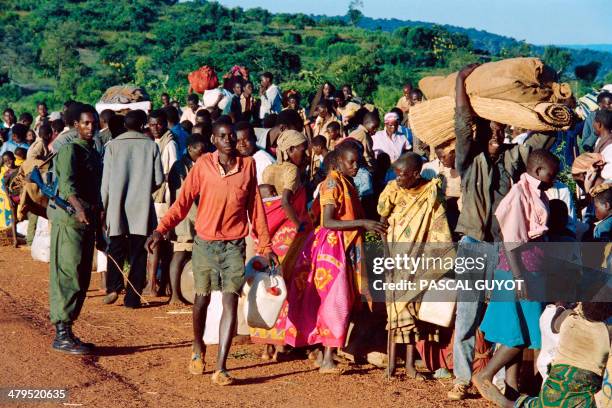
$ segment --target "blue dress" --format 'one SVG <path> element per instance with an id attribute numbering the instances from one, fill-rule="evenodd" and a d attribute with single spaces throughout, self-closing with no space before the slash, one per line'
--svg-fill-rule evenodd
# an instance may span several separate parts
<path id="1" fill-rule="evenodd" d="M 499 343 L 508 347 L 525 347 L 536 349 L 541 349 L 541 334 L 539 324 L 539 319 L 543 310 L 543 306 L 541 302 L 526 300 L 517 300 L 514 291 L 496 288 L 493 290 L 491 300 L 486 310 L 480 329 L 484 332 L 486 340 L 493 343 Z M 513 277 L 510 271 L 496 269 L 494 275 L 495 282 L 513 281 Z"/>

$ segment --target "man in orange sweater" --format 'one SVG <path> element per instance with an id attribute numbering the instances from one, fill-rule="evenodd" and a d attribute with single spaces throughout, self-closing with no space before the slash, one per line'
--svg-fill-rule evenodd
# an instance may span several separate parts
<path id="1" fill-rule="evenodd" d="M 217 149 L 214 153 L 205 154 L 196 162 L 188 175 L 176 201 L 160 221 L 159 225 L 147 241 L 146 246 L 150 252 L 159 244 L 165 233 L 172 229 L 187 216 L 195 199 L 199 197 L 195 226 L 197 235 L 194 241 L 192 261 L 196 296 L 193 309 L 193 321 L 194 337 L 192 357 L 188 369 L 194 375 L 203 374 L 206 348 L 203 342 L 207 308 L 212 290 L 222 290 L 223 311 L 220 324 L 219 347 L 216 370 L 212 377 L 213 384 L 230 385 L 235 381 L 226 371 L 226 362 L 236 324 L 238 296 L 244 282 L 245 238 L 249 232 L 248 223 L 249 218 L 259 241 L 258 253 L 269 256 L 271 262 L 278 263 L 278 259 L 271 249 L 271 243 L 262 202 L 257 184 L 255 163 L 251 157 L 239 157 L 236 150 L 236 135 L 230 124 L 218 123 L 213 126 L 213 142 Z"/>

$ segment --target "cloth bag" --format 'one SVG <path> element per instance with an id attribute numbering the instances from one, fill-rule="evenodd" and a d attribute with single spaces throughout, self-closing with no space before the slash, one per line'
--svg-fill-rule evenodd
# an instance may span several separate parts
<path id="1" fill-rule="evenodd" d="M 206 91 L 217 87 L 219 83 L 217 75 L 213 67 L 206 65 L 188 74 L 188 80 L 190 84 L 192 89 L 197 93 L 202 94 Z"/>
<path id="2" fill-rule="evenodd" d="M 442 291 L 426 291 L 423 295 L 420 305 L 418 316 L 419 320 L 437 325 L 443 327 L 450 327 L 454 321 L 454 314 L 456 306 L 456 291 L 444 292 L 444 294 L 440 293 Z M 439 286 L 446 285 L 443 287 L 455 287 L 450 283 L 454 279 L 444 278 L 439 280 Z"/>
<path id="3" fill-rule="evenodd" d="M 34 260 L 42 262 L 49 263 L 50 261 L 50 226 L 47 219 L 39 216 L 37 223 L 35 235 L 32 243 L 31 250 L 31 255 Z"/>

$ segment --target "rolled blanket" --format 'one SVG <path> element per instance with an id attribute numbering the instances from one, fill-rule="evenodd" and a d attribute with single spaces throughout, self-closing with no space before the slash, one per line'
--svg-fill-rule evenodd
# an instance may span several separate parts
<path id="1" fill-rule="evenodd" d="M 100 99 L 99 103 L 110 104 L 123 104 L 147 101 L 149 101 L 149 97 L 144 89 L 135 86 L 127 85 L 119 85 L 117 86 L 113 86 L 107 89 Z"/>
<path id="2" fill-rule="evenodd" d="M 572 91 L 570 85 L 567 83 L 552 83 L 551 87 L 553 91 L 553 95 L 555 100 L 554 102 L 562 101 L 567 99 L 571 97 L 572 95 Z"/>
<path id="3" fill-rule="evenodd" d="M 136 110 L 141 110 L 147 113 L 151 110 L 152 105 L 151 101 L 140 101 L 142 102 L 124 103 L 97 103 L 95 106 L 97 112 L 100 113 L 104 110 L 108 109 L 118 113 L 125 111 Z"/>
<path id="4" fill-rule="evenodd" d="M 455 132 L 454 111 L 455 103 L 453 98 L 447 96 L 439 98 L 433 99 L 417 104 L 411 108 L 409 118 L 410 127 L 414 135 L 421 141 L 429 145 L 434 147 L 446 142 L 455 138 Z"/>
<path id="5" fill-rule="evenodd" d="M 545 65 L 539 58 L 513 58 L 484 64 L 474 70 L 466 80 L 466 90 L 469 96 L 476 96 L 499 99 L 521 103 L 555 102 L 562 99 L 566 99 L 571 96 L 571 88 L 566 84 L 555 84 L 556 76 L 555 70 Z M 426 77 L 419 81 L 419 87 L 428 99 L 438 98 L 444 96 L 454 97 L 457 72 L 445 77 L 440 76 Z"/>
<path id="6" fill-rule="evenodd" d="M 567 106 L 560 104 L 542 103 L 531 106 L 510 101 L 474 96 L 470 98 L 473 109 L 478 116 L 486 119 L 521 128 L 534 131 L 567 130 L 570 126 L 572 122 L 572 115 L 571 111 Z"/>
<path id="7" fill-rule="evenodd" d="M 571 171 L 572 175 L 575 175 L 588 172 L 589 171 L 593 171 L 604 166 L 605 162 L 602 155 L 598 153 L 592 153 L 588 152 L 580 155 L 575 159 L 572 165 Z"/>
<path id="8" fill-rule="evenodd" d="M 571 109 L 565 105 L 554 103 L 539 103 L 532 109 L 538 113 L 544 122 L 556 128 L 569 127 L 572 123 L 573 117 Z"/>

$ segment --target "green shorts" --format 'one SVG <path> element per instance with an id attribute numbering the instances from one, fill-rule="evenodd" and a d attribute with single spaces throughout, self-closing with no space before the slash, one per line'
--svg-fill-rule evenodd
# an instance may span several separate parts
<path id="1" fill-rule="evenodd" d="M 194 242 L 192 256 L 192 265 L 194 280 L 194 287 L 196 295 L 208 295 L 215 290 L 220 290 L 225 293 L 234 293 L 239 294 L 245 279 L 245 257 L 246 247 L 245 240 L 241 239 L 228 241 L 208 241 L 195 237 Z"/>

